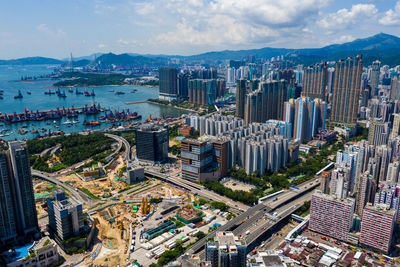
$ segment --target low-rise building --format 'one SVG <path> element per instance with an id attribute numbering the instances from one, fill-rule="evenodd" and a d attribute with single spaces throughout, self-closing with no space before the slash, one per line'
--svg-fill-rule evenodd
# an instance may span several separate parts
<path id="1" fill-rule="evenodd" d="M 13 251 L 3 253 L 1 256 L 0 265 L 10 267 L 21 267 L 52 266 L 52 264 L 59 260 L 59 254 L 55 242 L 50 239 L 50 238 L 46 237 L 34 242 L 31 246 L 25 246 L 17 248 Z"/>

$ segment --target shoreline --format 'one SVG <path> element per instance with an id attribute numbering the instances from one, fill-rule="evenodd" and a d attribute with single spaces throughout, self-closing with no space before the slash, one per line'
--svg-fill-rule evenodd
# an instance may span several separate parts
<path id="1" fill-rule="evenodd" d="M 132 105 L 136 104 L 145 103 L 153 104 L 168 107 L 173 108 L 190 112 L 195 113 L 197 113 L 197 111 L 189 109 L 186 109 L 184 108 L 171 105 L 161 104 L 163 103 L 154 102 L 149 100 L 145 100 L 143 101 L 137 101 L 129 102 L 125 102 L 126 105 Z"/>

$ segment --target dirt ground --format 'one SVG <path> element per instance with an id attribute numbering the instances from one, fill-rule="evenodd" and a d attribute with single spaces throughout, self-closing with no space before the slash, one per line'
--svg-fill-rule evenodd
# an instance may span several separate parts
<path id="1" fill-rule="evenodd" d="M 244 191 L 249 192 L 254 188 L 254 186 L 248 185 L 237 181 L 229 180 L 223 184 L 224 186 L 233 190 L 240 190 Z"/>
<path id="2" fill-rule="evenodd" d="M 82 180 L 75 174 L 67 175 L 60 177 L 59 179 L 66 183 L 70 183 L 76 187 L 81 187 L 86 188 L 92 193 L 97 196 L 102 196 L 109 193 L 114 194 L 128 186 L 125 182 L 121 181 L 122 180 L 118 181 L 114 178 L 118 177 L 120 169 L 125 166 L 125 162 L 118 158 L 119 163 L 114 171 L 108 171 L 105 176 L 106 177 L 101 178 L 91 181 L 86 182 Z"/>
<path id="3" fill-rule="evenodd" d="M 97 213 L 91 217 L 99 221 L 98 227 L 99 231 L 98 237 L 102 242 L 102 248 L 97 258 L 93 262 L 93 266 L 116 266 L 119 264 L 125 264 L 128 255 L 130 232 L 130 224 L 135 221 L 137 214 L 132 211 L 132 205 L 115 205 Z M 115 221 L 110 222 L 108 218 Z"/>

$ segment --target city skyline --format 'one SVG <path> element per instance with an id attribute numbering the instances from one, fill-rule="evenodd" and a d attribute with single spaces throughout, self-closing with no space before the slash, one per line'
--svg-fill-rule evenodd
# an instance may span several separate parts
<path id="1" fill-rule="evenodd" d="M 32 56 L 42 56 L 58 58 L 66 58 L 70 52 L 77 56 L 85 56 L 95 53 L 112 53 L 168 54 L 191 55 L 209 51 L 232 50 L 268 47 L 303 48 L 310 47 L 321 47 L 335 43 L 343 43 L 382 32 L 399 36 L 400 12 L 400 1 L 323 1 L 315 0 L 293 1 L 289 0 L 276 3 L 272 1 L 256 1 L 240 3 L 233 1 L 220 0 L 211 2 L 207 1 L 169 1 L 165 0 L 139 1 L 120 0 L 116 2 L 95 0 L 86 2 L 70 1 L 54 2 L 46 1 L 41 5 L 21 0 L 22 1 L 2 3 L 0 34 L 1 39 L 0 46 L 0 58 L 8 59 Z M 16 9 L 19 12 L 8 12 Z M 191 18 L 196 14 L 196 20 Z"/>

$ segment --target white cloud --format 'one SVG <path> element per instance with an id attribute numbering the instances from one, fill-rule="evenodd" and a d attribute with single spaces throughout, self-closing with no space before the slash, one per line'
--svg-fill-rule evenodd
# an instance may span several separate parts
<path id="1" fill-rule="evenodd" d="M 347 27 L 350 25 L 354 24 L 360 20 L 365 19 L 370 19 L 376 15 L 378 11 L 374 4 L 357 4 L 352 6 L 350 10 L 345 8 L 339 10 L 335 13 L 331 13 L 324 17 L 319 21 L 319 25 L 324 28 L 331 29 L 342 29 Z"/>
<path id="2" fill-rule="evenodd" d="M 400 1 L 398 1 L 395 6 L 394 9 L 391 9 L 385 12 L 385 16 L 380 19 L 379 18 L 379 23 L 383 25 L 390 26 L 396 25 L 400 25 Z"/>
<path id="3" fill-rule="evenodd" d="M 354 41 L 356 38 L 350 35 L 343 35 L 338 38 L 334 40 L 334 43 L 338 43 L 338 44 Z"/>
<path id="4" fill-rule="evenodd" d="M 106 45 L 101 43 L 101 44 L 98 45 L 98 48 L 101 49 L 105 48 L 108 46 Z"/>
<path id="5" fill-rule="evenodd" d="M 306 26 L 310 20 L 315 19 L 318 15 L 320 8 L 330 2 L 325 0 L 254 0 L 250 1 L 220 0 L 211 1 L 203 0 L 172 0 L 165 2 L 167 0 L 155 0 L 153 7 L 159 11 L 161 6 L 173 13 L 173 15 L 179 19 L 175 24 L 175 29 L 157 35 L 155 40 L 164 43 L 173 43 L 197 45 L 247 44 L 254 43 L 261 43 L 284 34 L 288 34 L 290 29 L 297 34 L 301 34 L 304 28 L 307 33 L 310 31 Z"/>
<path id="6" fill-rule="evenodd" d="M 152 14 L 155 10 L 155 5 L 152 3 L 146 2 L 142 2 L 144 3 L 134 3 L 134 8 L 136 12 L 137 13 L 141 15 L 147 15 Z"/>
<path id="7" fill-rule="evenodd" d="M 51 37 L 56 38 L 64 37 L 66 34 L 65 32 L 60 29 L 56 30 L 55 31 L 50 29 L 47 24 L 39 24 L 36 28 L 37 30 Z"/>

